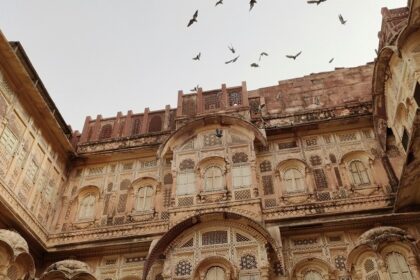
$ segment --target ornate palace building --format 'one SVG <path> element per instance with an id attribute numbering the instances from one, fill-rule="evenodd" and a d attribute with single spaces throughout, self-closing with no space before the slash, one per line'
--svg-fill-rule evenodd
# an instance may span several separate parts
<path id="1" fill-rule="evenodd" d="M 178 94 L 177 107 L 154 111 L 119 113 L 114 117 L 87 117 L 82 132 L 72 131 L 64 121 L 19 43 L 9 41 L 0 33 L 0 279 L 183 280 L 296 280 L 411 280 L 420 279 L 420 69 L 420 0 L 410 0 L 407 7 L 390 10 L 384 8 L 382 26 L 379 35 L 379 52 L 375 62 L 352 68 L 344 68 L 283 81 L 271 87 L 249 90 L 245 83 L 234 87 L 223 85 L 219 89 Z"/>

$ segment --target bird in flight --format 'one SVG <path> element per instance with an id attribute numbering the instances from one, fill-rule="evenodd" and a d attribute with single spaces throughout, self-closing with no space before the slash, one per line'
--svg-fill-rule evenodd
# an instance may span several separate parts
<path id="1" fill-rule="evenodd" d="M 196 86 L 192 89 L 190 91 L 194 92 L 198 91 L 199 85 Z"/>
<path id="2" fill-rule="evenodd" d="M 250 66 L 256 68 L 260 66 L 256 63 L 252 63 Z"/>
<path id="3" fill-rule="evenodd" d="M 286 55 L 287 58 L 292 58 L 290 59 L 296 60 L 296 58 L 303 52 L 301 51 L 299 52 L 295 55 Z"/>
<path id="4" fill-rule="evenodd" d="M 196 60 L 200 60 L 201 54 L 201 52 L 198 53 L 200 54 L 198 54 L 194 57 L 191 59 L 198 61 Z"/>
<path id="5" fill-rule="evenodd" d="M 236 51 L 232 45 L 227 47 L 229 48 L 228 49 L 233 53 L 235 53 L 235 51 Z"/>
<path id="6" fill-rule="evenodd" d="M 334 58 L 331 58 L 329 61 L 329 63 L 332 63 L 334 60 Z"/>
<path id="7" fill-rule="evenodd" d="M 344 25 L 346 24 L 347 20 L 344 20 L 343 16 L 340 14 L 339 13 L 339 17 L 338 15 L 341 24 Z"/>
<path id="8" fill-rule="evenodd" d="M 326 0 L 308 0 L 307 3 L 310 4 L 317 4 L 318 5 L 322 3 L 323 2 L 328 1 Z"/>
<path id="9" fill-rule="evenodd" d="M 225 62 L 225 64 L 228 64 L 236 62 L 238 60 L 239 56 L 236 57 L 230 60 Z"/>
<path id="10" fill-rule="evenodd" d="M 198 11 L 197 9 L 192 18 L 192 20 L 191 18 L 188 24 L 187 27 L 191 26 L 194 22 L 197 22 L 198 12 Z"/>
<path id="11" fill-rule="evenodd" d="M 216 2 L 215 6 L 217 6 L 223 4 L 223 0 L 220 0 Z"/>
<path id="12" fill-rule="evenodd" d="M 264 52 L 261 52 L 259 57 L 259 61 L 261 61 L 262 56 L 268 56 L 268 53 Z"/>
<path id="13" fill-rule="evenodd" d="M 249 4 L 250 6 L 250 12 L 252 10 L 254 6 L 257 2 L 256 0 L 250 0 Z"/>

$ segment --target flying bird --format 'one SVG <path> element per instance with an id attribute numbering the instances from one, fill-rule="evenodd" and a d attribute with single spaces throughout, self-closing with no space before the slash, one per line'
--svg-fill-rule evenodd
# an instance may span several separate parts
<path id="1" fill-rule="evenodd" d="M 198 91 L 199 85 L 197 85 L 197 86 L 190 90 L 190 91 L 194 92 Z"/>
<path id="2" fill-rule="evenodd" d="M 198 61 L 196 60 L 200 60 L 201 54 L 201 52 L 198 53 L 200 54 L 198 54 L 194 57 L 191 59 Z"/>
<path id="3" fill-rule="evenodd" d="M 310 4 L 317 4 L 318 5 L 322 3 L 323 2 L 328 1 L 326 0 L 308 0 L 307 3 Z"/>
<path id="4" fill-rule="evenodd" d="M 187 27 L 191 26 L 194 22 L 197 22 L 198 12 L 198 11 L 197 9 L 192 18 L 193 19 L 190 19 L 188 24 Z"/>
<path id="5" fill-rule="evenodd" d="M 344 25 L 346 24 L 347 20 L 344 20 L 343 16 L 340 14 L 339 13 L 339 17 L 338 15 L 341 24 Z"/>
<path id="6" fill-rule="evenodd" d="M 232 45 L 227 47 L 229 48 L 228 49 L 233 53 L 235 53 L 235 51 L 236 51 Z"/>
<path id="7" fill-rule="evenodd" d="M 223 4 L 223 0 L 220 0 L 216 2 L 215 6 L 217 6 Z"/>
<path id="8" fill-rule="evenodd" d="M 250 10 L 248 11 L 251 11 L 252 10 L 254 6 L 257 2 L 256 0 L 250 0 L 249 4 L 250 6 Z"/>
<path id="9" fill-rule="evenodd" d="M 261 61 L 262 56 L 268 56 L 268 53 L 264 52 L 261 52 L 259 57 L 259 61 Z"/>
<path id="10" fill-rule="evenodd" d="M 286 55 L 287 58 L 292 58 L 290 59 L 296 60 L 296 58 L 303 52 L 301 51 L 299 52 L 295 55 Z"/>
<path id="11" fill-rule="evenodd" d="M 332 63 L 334 60 L 334 58 L 331 58 L 329 61 L 329 63 Z"/>
<path id="12" fill-rule="evenodd" d="M 256 68 L 260 66 L 256 63 L 252 63 L 250 66 Z"/>
<path id="13" fill-rule="evenodd" d="M 228 64 L 236 62 L 238 60 L 239 56 L 236 57 L 230 60 L 225 62 L 225 64 Z"/>

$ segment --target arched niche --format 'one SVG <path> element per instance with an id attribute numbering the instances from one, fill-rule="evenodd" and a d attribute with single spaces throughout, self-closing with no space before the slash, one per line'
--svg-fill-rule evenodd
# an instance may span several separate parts
<path id="1" fill-rule="evenodd" d="M 179 128 L 169 136 L 164 143 L 162 143 L 157 152 L 157 157 L 162 159 L 169 150 L 173 150 L 175 147 L 180 146 L 185 143 L 191 139 L 191 135 L 195 135 L 199 132 L 210 128 L 214 129 L 217 127 L 224 129 L 235 127 L 237 128 L 236 131 L 241 131 L 242 128 L 243 134 L 247 132 L 255 139 L 265 146 L 267 145 L 267 141 L 266 137 L 265 132 L 259 129 L 253 124 L 242 119 L 236 117 L 225 115 L 215 115 L 211 116 L 208 116 L 196 119 L 190 122 Z"/>
<path id="2" fill-rule="evenodd" d="M 253 236 L 259 245 L 264 244 L 260 250 L 268 248 L 269 251 L 273 252 L 271 255 L 271 263 L 278 263 L 283 269 L 283 260 L 280 245 L 261 224 L 245 216 L 239 214 L 227 212 L 212 212 L 208 213 L 192 216 L 183 220 L 170 228 L 156 243 L 151 249 L 144 265 L 142 280 L 146 279 L 153 264 L 160 258 L 170 257 L 171 248 L 179 247 L 188 242 L 188 235 L 196 229 L 204 228 L 208 225 L 216 230 L 225 224 L 229 224 L 232 228 L 238 228 L 244 232 L 248 236 Z M 171 274 L 173 269 L 168 261 L 164 267 L 164 278 L 167 279 Z M 266 259 L 258 264 L 260 268 L 268 269 L 268 262 Z M 190 267 L 192 271 L 196 267 Z"/>
<path id="3" fill-rule="evenodd" d="M 232 280 L 239 279 L 239 269 L 233 264 L 225 258 L 221 256 L 210 256 L 200 261 L 196 266 L 192 274 L 192 278 L 190 279 L 197 280 L 206 280 L 206 277 L 210 270 L 215 267 L 218 267 L 222 269 L 224 273 L 224 280 Z"/>
<path id="4" fill-rule="evenodd" d="M 318 274 L 323 278 L 320 279 L 335 279 L 337 274 L 337 270 L 327 261 L 322 259 L 310 257 L 306 257 L 298 261 L 294 266 L 291 271 L 292 279 L 297 280 L 301 280 L 305 279 L 305 275 L 310 272 L 314 272 Z"/>

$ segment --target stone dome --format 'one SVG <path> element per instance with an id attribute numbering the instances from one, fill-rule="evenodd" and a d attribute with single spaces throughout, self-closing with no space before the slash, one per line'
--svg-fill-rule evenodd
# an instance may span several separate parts
<path id="1" fill-rule="evenodd" d="M 29 254 L 29 248 L 27 243 L 25 239 L 18 233 L 14 231 L 4 229 L 0 229 L 0 240 L 8 244 L 13 249 L 14 253 L 15 257 L 16 256 L 24 252 Z"/>
<path id="2" fill-rule="evenodd" d="M 75 260 L 63 260 L 55 263 L 54 263 L 47 268 L 43 276 L 45 276 L 49 274 L 49 273 L 60 272 L 70 279 L 74 276 L 82 273 L 91 275 L 90 274 L 90 267 L 85 263 L 81 261 Z"/>

